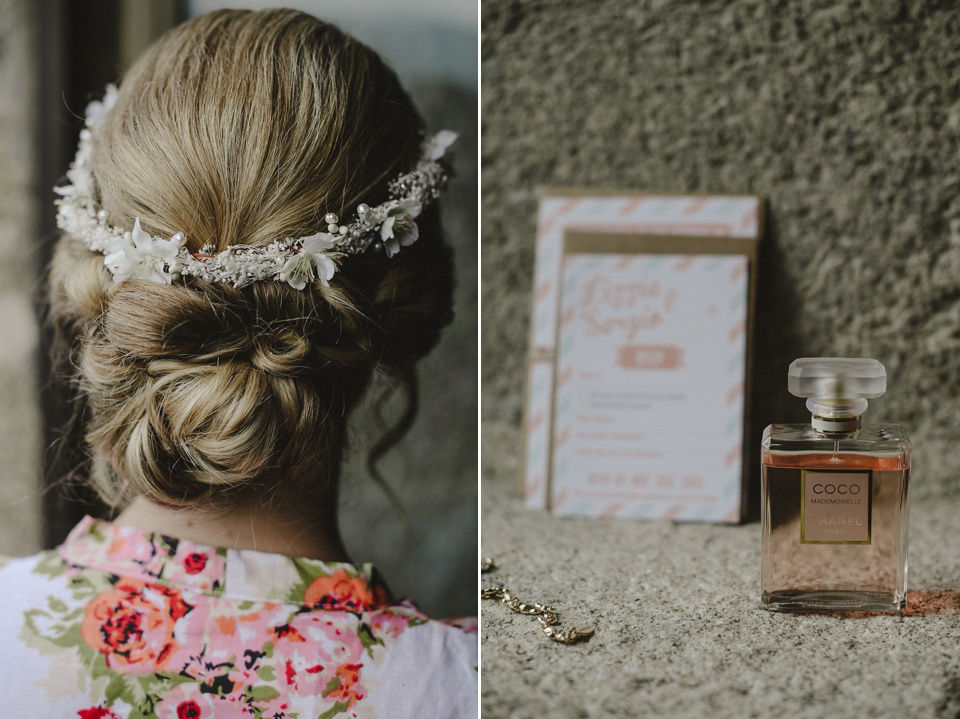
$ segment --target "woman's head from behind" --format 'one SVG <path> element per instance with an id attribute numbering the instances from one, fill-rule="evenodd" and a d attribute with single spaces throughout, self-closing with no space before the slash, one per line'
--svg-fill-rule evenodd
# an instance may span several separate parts
<path id="1" fill-rule="evenodd" d="M 328 286 L 317 281 L 301 291 L 282 281 L 258 281 L 241 288 L 191 277 L 163 285 L 140 279 L 115 283 L 99 255 L 67 235 L 60 240 L 51 274 L 52 317 L 72 343 L 81 386 L 90 405 L 86 436 L 93 451 L 95 487 L 115 507 L 138 494 L 169 504 L 241 501 L 280 485 L 316 495 L 331 489 L 338 470 L 346 417 L 377 367 L 403 372 L 431 349 L 450 316 L 451 265 L 434 206 L 419 216 L 419 240 L 393 257 L 371 251 L 344 259 Z M 129 227 L 137 216 L 148 234 L 166 237 L 182 232 L 190 252 L 218 253 L 232 245 L 265 246 L 283 238 L 305 237 L 327 228 L 326 213 L 349 218 L 359 203 L 374 205 L 387 198 L 389 182 L 416 164 L 422 139 L 422 121 L 393 74 L 372 51 L 330 25 L 295 11 L 221 11 L 195 18 L 162 37 L 125 76 L 115 105 L 96 129 L 92 162 L 103 210 Z"/>

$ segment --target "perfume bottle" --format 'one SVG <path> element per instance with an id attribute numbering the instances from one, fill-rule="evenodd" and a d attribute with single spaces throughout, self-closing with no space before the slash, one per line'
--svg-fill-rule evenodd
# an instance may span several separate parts
<path id="1" fill-rule="evenodd" d="M 879 361 L 863 358 L 802 358 L 789 365 L 788 388 L 792 395 L 805 398 L 813 419 L 809 425 L 770 425 L 764 432 L 762 442 L 762 604 L 772 610 L 895 611 L 905 607 L 907 574 L 910 441 L 902 425 L 861 425 L 861 416 L 867 408 L 867 399 L 881 396 L 886 388 L 886 371 Z"/>

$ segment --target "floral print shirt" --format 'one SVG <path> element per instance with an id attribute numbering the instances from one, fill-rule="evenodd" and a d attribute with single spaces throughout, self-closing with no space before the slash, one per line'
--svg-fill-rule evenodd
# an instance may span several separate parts
<path id="1" fill-rule="evenodd" d="M 412 603 L 391 604 L 369 565 L 331 563 L 247 550 L 227 550 L 154 534 L 86 517 L 58 550 L 5 562 L 0 570 L 0 684 L 4 705 L 18 717 L 101 719 L 279 719 L 475 717 L 477 712 L 477 647 L 475 621 L 443 623 L 428 619 Z"/>

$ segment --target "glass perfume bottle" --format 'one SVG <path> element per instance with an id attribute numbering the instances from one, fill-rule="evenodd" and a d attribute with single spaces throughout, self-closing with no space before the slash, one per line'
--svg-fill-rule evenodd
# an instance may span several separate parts
<path id="1" fill-rule="evenodd" d="M 860 425 L 869 398 L 881 396 L 886 388 L 886 371 L 879 361 L 863 358 L 801 358 L 790 364 L 787 387 L 792 395 L 807 398 L 806 407 L 813 413 L 811 425 L 770 425 L 764 432 L 762 442 L 762 604 L 772 610 L 893 611 L 905 608 L 909 519 L 909 467 L 911 444 L 902 425 Z"/>

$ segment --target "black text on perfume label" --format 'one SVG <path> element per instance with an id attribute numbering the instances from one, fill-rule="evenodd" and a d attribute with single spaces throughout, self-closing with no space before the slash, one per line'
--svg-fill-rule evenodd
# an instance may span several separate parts
<path id="1" fill-rule="evenodd" d="M 802 516 L 801 543 L 870 543 L 871 472 L 816 471 L 802 471 Z"/>

